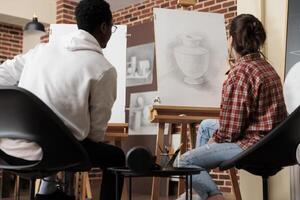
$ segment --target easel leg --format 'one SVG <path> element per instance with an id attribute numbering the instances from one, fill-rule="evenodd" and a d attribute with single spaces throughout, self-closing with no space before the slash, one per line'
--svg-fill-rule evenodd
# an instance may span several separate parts
<path id="1" fill-rule="evenodd" d="M 240 191 L 239 186 L 237 179 L 236 171 L 235 168 L 230 168 L 229 171 L 230 176 L 232 184 L 234 194 L 236 198 L 236 200 L 242 200 Z"/>
<path id="2" fill-rule="evenodd" d="M 197 134 L 196 132 L 195 123 L 190 123 L 192 124 L 189 124 L 190 140 L 191 149 L 194 149 L 195 147 Z"/>
<path id="3" fill-rule="evenodd" d="M 14 194 L 14 198 L 15 200 L 19 200 L 20 196 L 20 177 L 17 175 L 15 175 L 15 183 Z"/>
<path id="4" fill-rule="evenodd" d="M 41 179 L 36 179 L 35 184 L 35 193 L 36 195 L 39 191 L 41 183 Z"/>
<path id="5" fill-rule="evenodd" d="M 180 151 L 180 155 L 184 154 L 187 150 L 187 145 L 188 147 L 187 140 L 187 125 L 186 123 L 182 123 L 181 128 L 181 141 L 182 145 Z M 178 196 L 184 192 L 184 190 L 185 186 L 183 181 L 180 177 L 178 185 Z M 187 190 L 186 192 L 188 192 Z"/>
<path id="6" fill-rule="evenodd" d="M 160 154 L 160 148 L 162 148 L 164 144 L 164 135 L 165 123 L 159 123 L 159 130 L 157 135 L 156 146 L 155 152 L 156 158 L 156 162 L 159 163 L 160 163 L 161 159 Z M 155 177 L 153 178 L 152 187 L 152 191 L 151 200 L 158 200 L 159 196 L 159 178 Z"/>

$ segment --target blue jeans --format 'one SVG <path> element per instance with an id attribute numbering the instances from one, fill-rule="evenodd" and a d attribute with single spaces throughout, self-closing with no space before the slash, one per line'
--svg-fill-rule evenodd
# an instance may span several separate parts
<path id="1" fill-rule="evenodd" d="M 200 125 L 199 130 L 197 136 L 197 141 L 196 148 L 183 154 L 180 159 L 180 167 L 199 167 L 205 169 L 201 173 L 193 176 L 193 189 L 198 193 L 200 197 L 204 200 L 211 196 L 218 194 L 221 194 L 217 186 L 209 175 L 208 171 L 215 168 L 219 166 L 221 162 L 230 159 L 244 150 L 238 145 L 234 143 L 220 143 L 206 144 L 209 139 L 218 128 L 218 121 L 214 120 L 204 120 Z"/>

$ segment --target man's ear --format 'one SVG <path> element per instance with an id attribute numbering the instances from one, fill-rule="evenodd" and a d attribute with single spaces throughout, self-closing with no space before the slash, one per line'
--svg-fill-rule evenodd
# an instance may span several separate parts
<path id="1" fill-rule="evenodd" d="M 106 33 L 107 31 L 107 24 L 106 23 L 102 23 L 100 26 L 100 29 L 101 33 Z"/>

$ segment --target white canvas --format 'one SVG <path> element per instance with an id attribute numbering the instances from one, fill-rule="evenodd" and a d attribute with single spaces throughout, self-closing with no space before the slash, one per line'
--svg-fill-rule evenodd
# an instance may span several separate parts
<path id="1" fill-rule="evenodd" d="M 129 135 L 156 135 L 158 130 L 157 127 L 157 123 L 151 123 L 150 120 L 151 119 L 150 114 L 150 110 L 153 104 L 153 100 L 157 97 L 157 93 L 155 90 L 155 92 L 133 93 L 131 94 L 130 98 L 129 119 Z"/>
<path id="2" fill-rule="evenodd" d="M 225 79 L 225 74 L 228 69 L 226 68 L 227 48 L 227 43 L 224 18 L 221 14 L 191 11 L 159 9 L 154 9 L 155 38 L 157 69 L 159 98 L 160 97 L 163 105 L 190 106 L 201 106 L 214 107 L 220 105 L 222 84 Z"/>
<path id="3" fill-rule="evenodd" d="M 112 65 L 116 68 L 118 75 L 117 94 L 117 98 L 115 102 L 112 110 L 112 114 L 111 118 L 109 122 L 112 123 L 125 123 L 125 106 L 126 74 L 126 48 L 127 40 L 126 36 L 127 32 L 127 27 L 124 25 L 118 25 L 116 32 L 112 33 L 111 38 L 107 46 L 103 51 L 104 55 Z M 50 31 L 49 42 L 54 41 L 63 36 L 73 31 L 77 30 L 77 24 L 50 24 Z"/>

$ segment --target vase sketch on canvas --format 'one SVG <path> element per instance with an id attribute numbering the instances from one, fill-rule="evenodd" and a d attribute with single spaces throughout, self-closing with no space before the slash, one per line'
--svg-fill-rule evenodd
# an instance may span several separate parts
<path id="1" fill-rule="evenodd" d="M 206 73 L 209 66 L 209 54 L 208 50 L 202 47 L 201 44 L 202 37 L 197 35 L 189 34 L 182 34 L 177 37 L 181 43 L 174 48 L 174 56 L 177 64 L 180 69 L 184 75 L 184 82 L 188 84 L 201 84 L 205 81 L 204 78 Z"/>
<path id="2" fill-rule="evenodd" d="M 180 10 L 154 8 L 154 19 L 156 63 L 157 75 L 157 84 L 159 95 L 164 105 L 183 106 L 195 106 L 218 107 L 220 103 L 223 82 L 226 78 L 225 74 L 228 69 L 226 65 L 227 51 L 227 41 L 223 14 Z"/>

